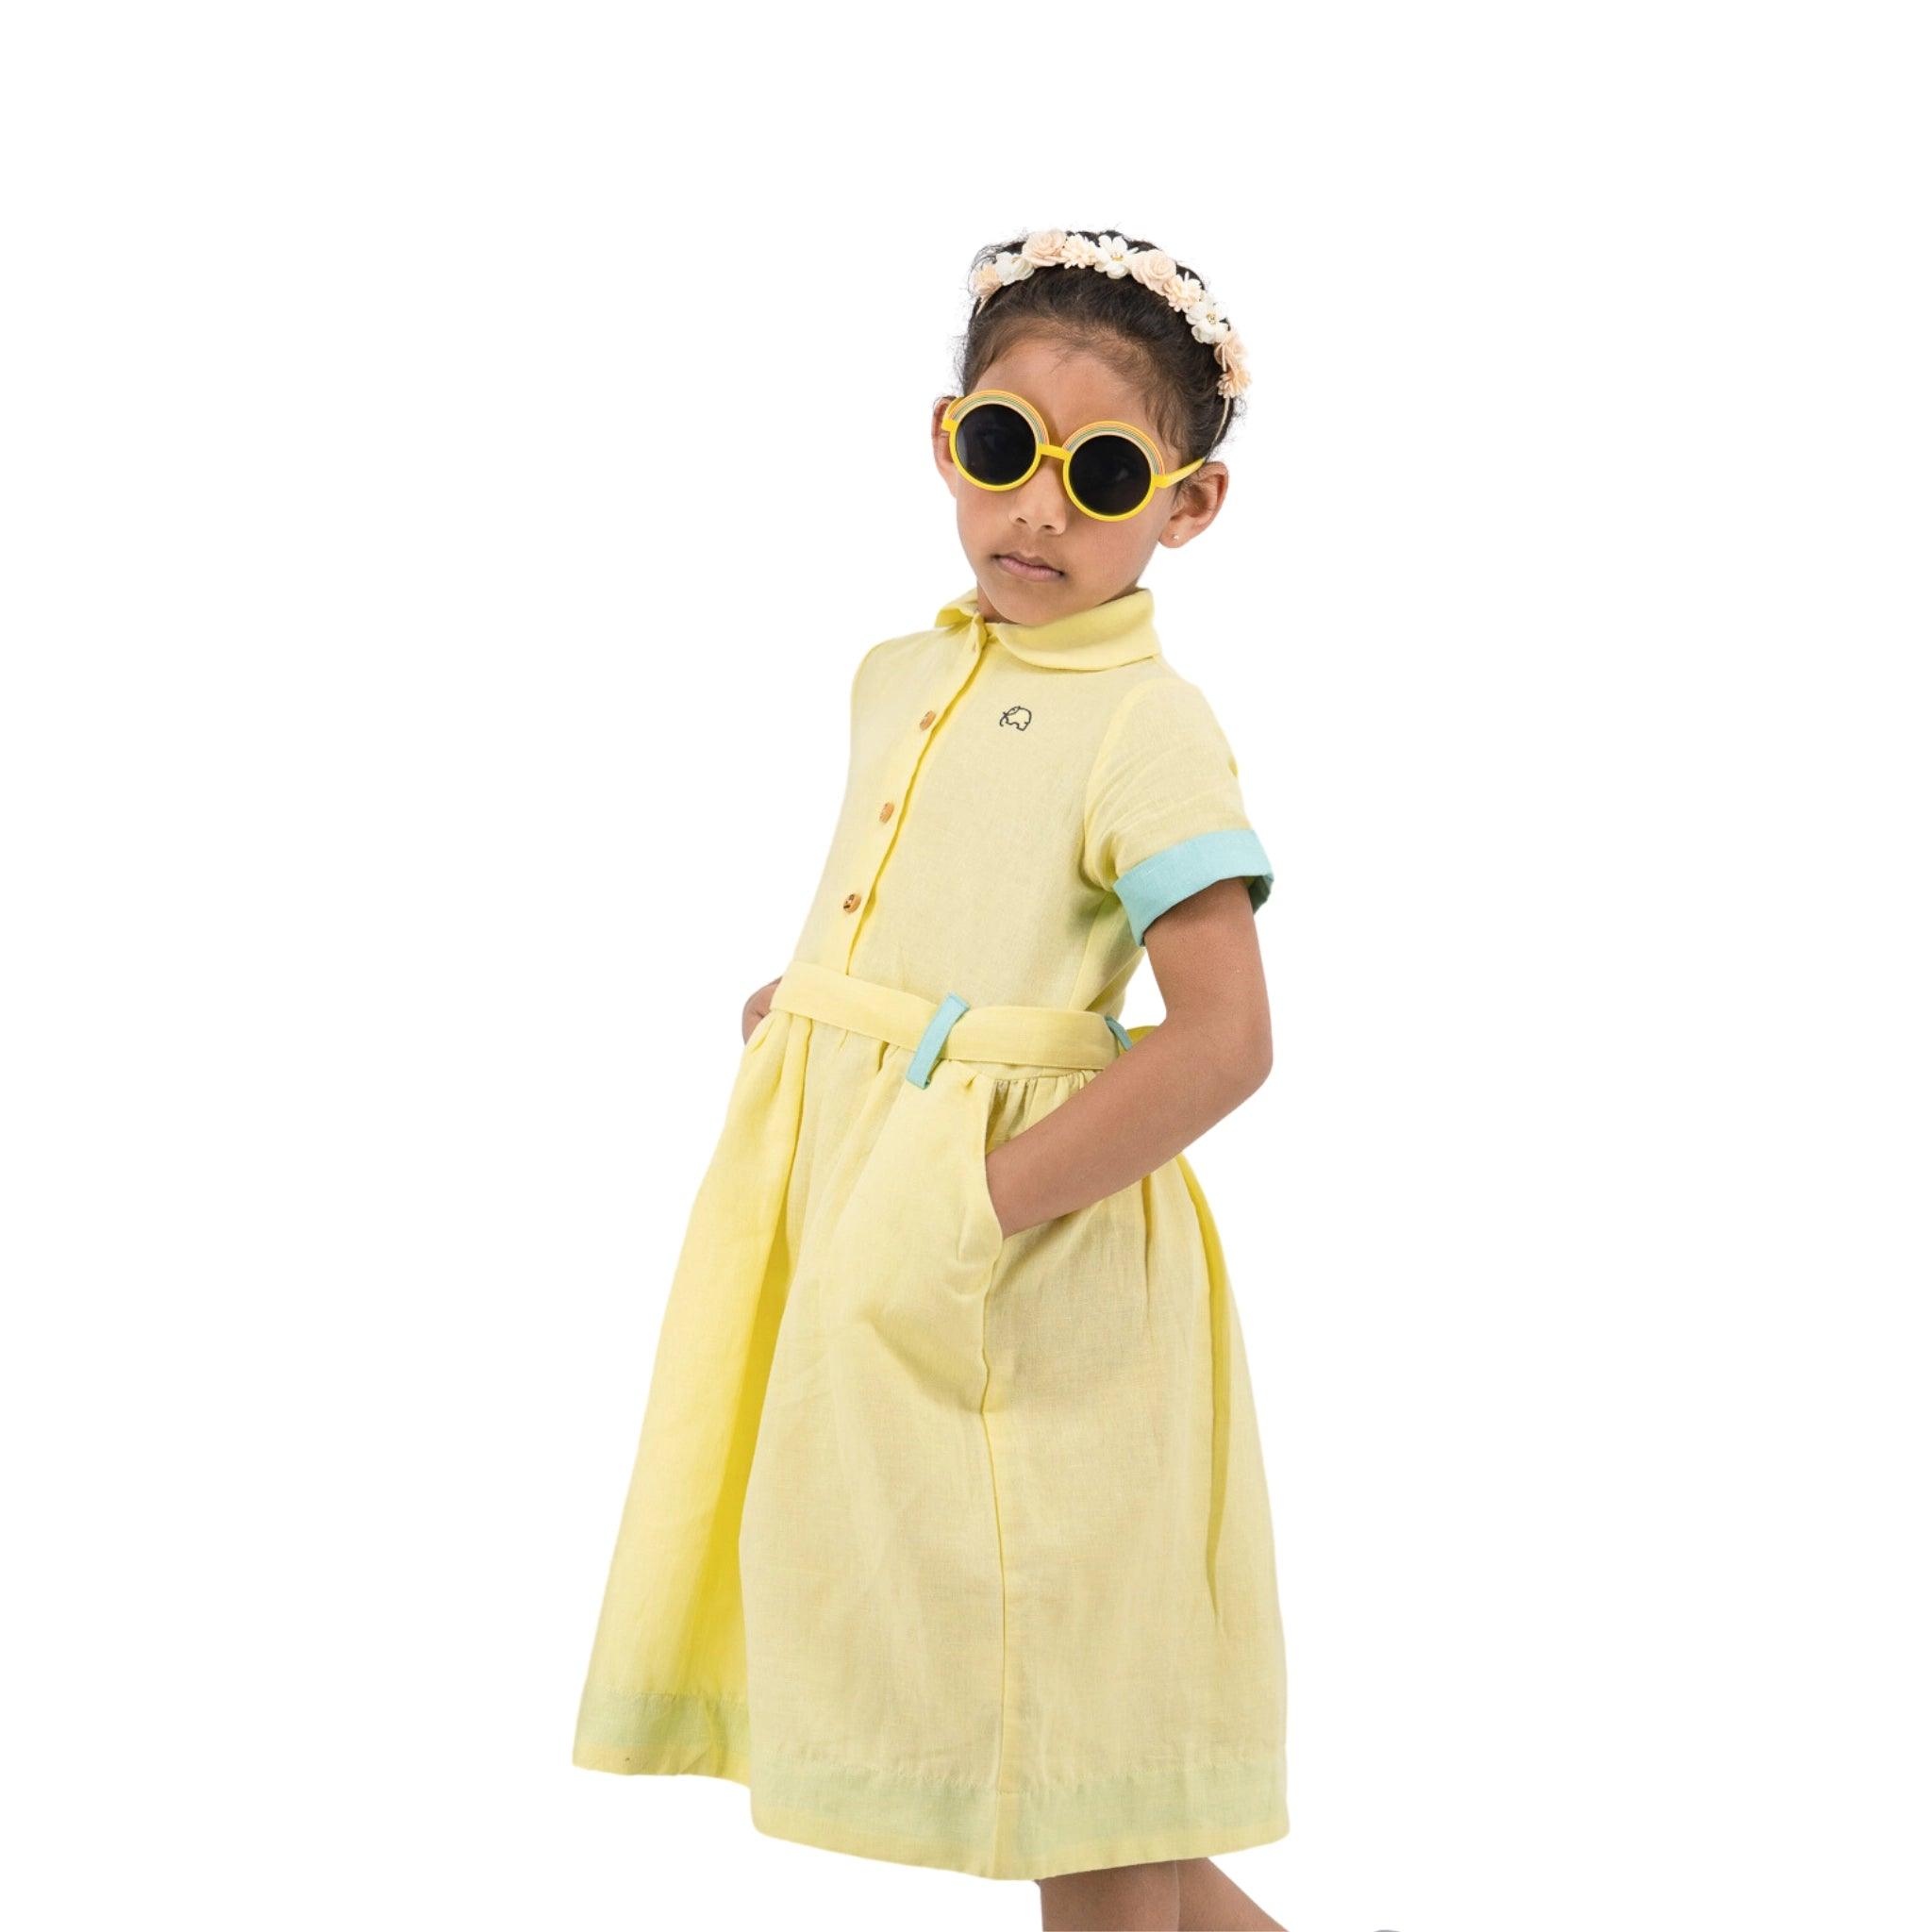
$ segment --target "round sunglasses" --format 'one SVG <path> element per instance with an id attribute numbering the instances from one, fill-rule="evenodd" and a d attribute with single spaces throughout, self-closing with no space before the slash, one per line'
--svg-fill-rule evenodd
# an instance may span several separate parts
<path id="1" fill-rule="evenodd" d="M 1169 473 L 1160 471 L 1160 452 L 1146 432 L 1121 421 L 1091 423 L 1072 433 L 1065 447 L 1052 443 L 1039 410 L 1014 392 L 988 388 L 957 400 L 944 418 L 954 466 L 971 482 L 987 491 L 1008 491 L 1027 481 L 1046 456 L 1061 459 L 1066 494 L 1087 516 L 1108 521 L 1129 519 L 1144 508 L 1157 489 L 1177 482 L 1200 468 L 1205 457 Z"/>

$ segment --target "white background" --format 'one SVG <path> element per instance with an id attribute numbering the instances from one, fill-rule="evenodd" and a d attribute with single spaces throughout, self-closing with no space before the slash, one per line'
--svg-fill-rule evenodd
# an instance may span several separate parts
<path id="1" fill-rule="evenodd" d="M 0 638 L 8 1827 L 8 1917 L 33 1926 L 114 1924 L 165 1904 L 216 1925 L 1027 1927 L 1036 1889 L 825 1853 L 757 1833 L 735 1784 L 598 1776 L 568 1763 L 575 1706 L 683 1220 L 724 1113 L 743 997 L 787 963 L 840 798 L 851 667 L 970 583 L 924 433 L 964 320 L 974 248 L 1031 226 L 1102 225 L 1154 241 L 1206 275 L 1249 345 L 1254 378 L 1221 521 L 1148 574 L 1169 658 L 1215 702 L 1278 880 L 1261 920 L 1277 1043 L 1273 1079 L 1191 1152 L 1225 1238 L 1264 1426 L 1290 1663 L 1290 1837 L 1225 1862 L 1295 1932 L 1925 1924 L 1928 1029 L 1928 69 L 1905 7 L 1645 5 L 868 12 L 338 4 L 14 7 L 0 32 Z M 837 435 L 801 442 L 797 396 L 836 399 Z M 1158 1018 L 1144 971 L 1126 1018 Z"/>

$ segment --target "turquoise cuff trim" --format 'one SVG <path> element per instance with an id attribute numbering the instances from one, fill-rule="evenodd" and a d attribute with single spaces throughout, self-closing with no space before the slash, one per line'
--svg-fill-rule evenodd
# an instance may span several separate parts
<path id="1" fill-rule="evenodd" d="M 931 1073 L 946 1037 L 957 1019 L 968 1009 L 968 1003 L 956 994 L 949 992 L 939 1005 L 923 1034 L 907 1071 L 906 1078 L 909 1083 L 923 1088 L 928 1085 Z"/>
<path id="2" fill-rule="evenodd" d="M 1113 888 L 1127 912 L 1133 938 L 1138 945 L 1151 921 L 1181 900 L 1223 878 L 1246 877 L 1252 908 L 1258 908 L 1268 898 L 1274 876 L 1257 832 L 1246 827 L 1205 832 L 1155 853 L 1123 874 Z"/>
<path id="3" fill-rule="evenodd" d="M 1103 1015 L 1104 1019 L 1124 1050 L 1130 1049 L 1134 1041 L 1128 1031 L 1113 1015 Z"/>

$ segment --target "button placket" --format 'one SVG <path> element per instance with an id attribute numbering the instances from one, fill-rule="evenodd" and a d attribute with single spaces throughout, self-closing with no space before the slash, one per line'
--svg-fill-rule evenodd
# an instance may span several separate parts
<path id="1" fill-rule="evenodd" d="M 956 699 L 971 680 L 980 661 L 986 632 L 976 621 L 969 632 L 972 654 L 962 677 L 936 707 L 928 708 L 917 721 L 914 736 L 908 741 L 910 754 L 896 798 L 884 800 L 877 813 L 877 824 L 882 827 L 870 874 L 863 888 L 848 892 L 841 904 L 846 914 L 858 913 L 869 901 L 891 851 L 896 829 L 891 825 L 895 816 L 904 821 L 898 806 L 908 794 L 921 762 L 936 735 L 932 728 L 942 711 Z M 846 942 L 843 963 L 848 969 L 862 920 L 855 920 Z"/>

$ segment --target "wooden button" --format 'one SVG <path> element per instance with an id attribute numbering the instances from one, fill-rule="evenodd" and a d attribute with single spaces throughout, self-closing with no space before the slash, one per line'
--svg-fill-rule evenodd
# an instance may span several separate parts
<path id="1" fill-rule="evenodd" d="M 889 820 L 895 807 L 891 801 L 887 801 L 882 806 L 878 815 L 881 822 Z"/>
<path id="2" fill-rule="evenodd" d="M 924 729 L 928 728 L 934 722 L 937 713 L 933 710 L 928 709 L 919 722 L 919 728 Z"/>
<path id="3" fill-rule="evenodd" d="M 859 896 L 856 891 L 847 894 L 842 903 L 843 909 L 849 912 L 855 910 L 859 903 Z"/>

